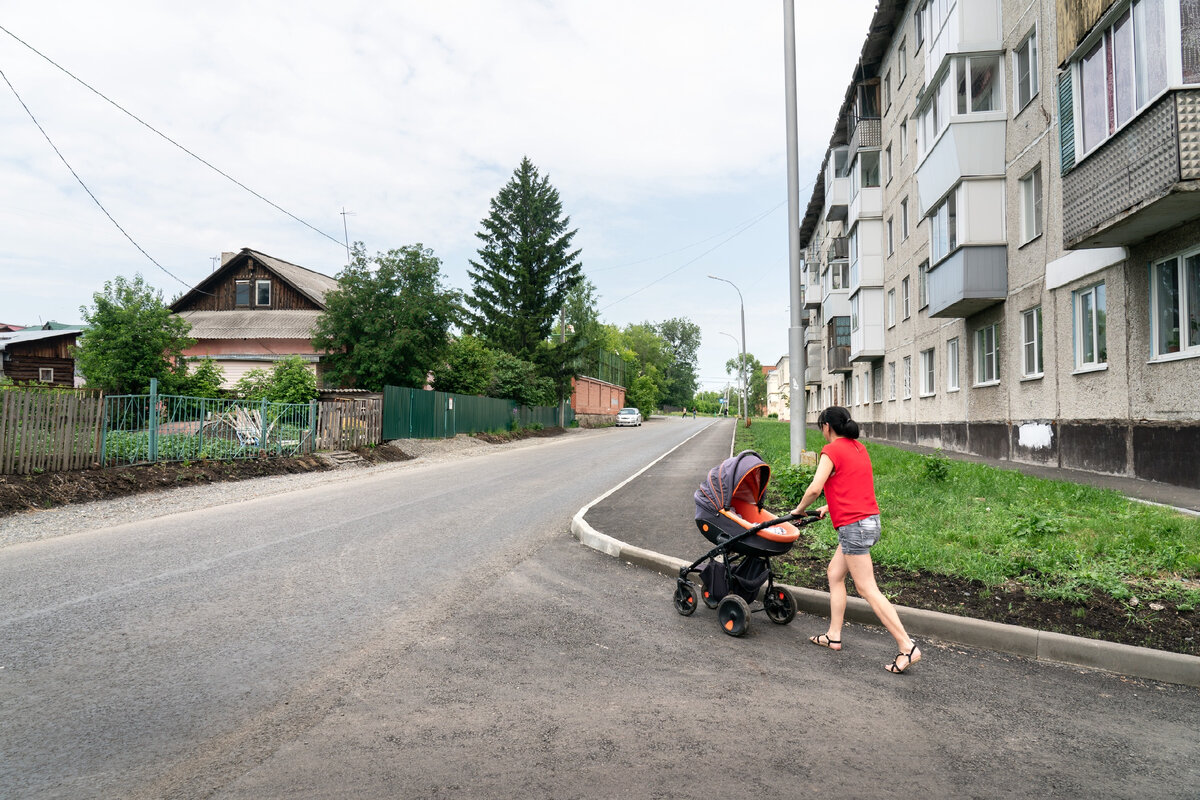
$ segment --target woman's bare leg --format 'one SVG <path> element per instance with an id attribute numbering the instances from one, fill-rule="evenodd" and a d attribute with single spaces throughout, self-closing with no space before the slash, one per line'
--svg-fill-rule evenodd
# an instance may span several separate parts
<path id="1" fill-rule="evenodd" d="M 894 638 L 902 656 L 895 662 L 900 670 L 906 670 L 909 665 L 920 660 L 921 654 L 907 634 L 893 606 L 878 588 L 874 575 L 873 564 L 869 553 L 858 555 L 846 555 L 842 556 L 849 574 L 853 578 L 858 594 L 869 603 L 873 611 Z M 843 586 L 842 608 L 845 608 L 845 595 Z M 831 587 L 831 606 L 833 605 Z"/>
<path id="2" fill-rule="evenodd" d="M 830 642 L 839 642 L 839 644 L 830 644 L 831 649 L 841 650 L 840 642 L 847 600 L 847 592 L 845 580 L 848 573 L 846 559 L 839 545 L 827 568 L 827 576 L 829 585 L 830 603 L 830 622 L 827 635 Z"/>

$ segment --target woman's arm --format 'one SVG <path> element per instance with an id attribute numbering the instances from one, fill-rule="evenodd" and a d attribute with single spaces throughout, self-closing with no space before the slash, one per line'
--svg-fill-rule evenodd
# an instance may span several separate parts
<path id="1" fill-rule="evenodd" d="M 822 494 L 824 485 L 829 477 L 833 472 L 834 466 L 828 455 L 822 454 L 813 479 L 798 505 L 791 513 L 800 514 Z M 823 517 L 827 512 L 827 505 L 817 510 Z"/>

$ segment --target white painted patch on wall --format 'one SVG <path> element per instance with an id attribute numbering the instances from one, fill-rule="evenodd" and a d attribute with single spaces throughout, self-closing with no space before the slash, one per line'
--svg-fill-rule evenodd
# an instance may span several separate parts
<path id="1" fill-rule="evenodd" d="M 1053 429 L 1049 423 L 1031 423 L 1022 424 L 1019 429 L 1019 446 L 1026 449 L 1034 450 L 1049 449 L 1052 443 Z"/>

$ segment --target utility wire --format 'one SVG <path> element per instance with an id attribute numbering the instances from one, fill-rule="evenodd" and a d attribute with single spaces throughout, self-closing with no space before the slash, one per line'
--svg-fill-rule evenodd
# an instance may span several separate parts
<path id="1" fill-rule="evenodd" d="M 157 135 L 241 188 L 301 224 L 342 247 L 343 242 L 313 226 L 247 186 L 155 128 L 76 76 L 72 73 L 1 25 L 0 30 L 58 69 L 81 85 Z"/>
<path id="2" fill-rule="evenodd" d="M 1 69 L 0 76 L 9 87 L 31 119 L 41 132 L 56 154 L 82 187 L 101 210 L 124 236 L 147 258 L 166 274 L 178 281 L 186 287 L 191 288 L 191 285 L 167 269 L 156 260 L 116 221 L 65 158 L 4 73 Z"/>

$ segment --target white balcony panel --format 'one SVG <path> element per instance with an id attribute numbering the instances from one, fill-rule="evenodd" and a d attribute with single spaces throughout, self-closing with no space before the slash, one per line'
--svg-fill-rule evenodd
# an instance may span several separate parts
<path id="1" fill-rule="evenodd" d="M 975 180 L 964 183 L 961 197 L 962 205 L 958 215 L 958 242 L 965 244 L 990 244 L 1006 242 L 1005 205 L 1005 182 L 1002 178 L 993 180 Z"/>
<path id="2" fill-rule="evenodd" d="M 943 24 L 938 20 L 933 20 L 934 30 L 928 31 L 925 65 L 925 83 L 930 84 L 947 56 L 958 53 L 1001 51 L 1003 47 L 1003 35 L 1000 0 L 948 0 L 955 3 Z"/>
<path id="3" fill-rule="evenodd" d="M 851 331 L 850 361 L 872 361 L 884 357 L 884 289 L 864 289 L 857 291 L 859 306 L 859 328 Z"/>
<path id="4" fill-rule="evenodd" d="M 847 215 L 850 189 L 850 178 L 845 177 L 827 179 L 826 184 L 824 218 L 828 221 L 845 220 Z"/>
<path id="5" fill-rule="evenodd" d="M 855 197 L 850 201 L 849 212 L 845 229 L 850 230 L 860 218 L 882 218 L 882 189 L 878 187 L 861 189 Z"/>
<path id="6" fill-rule="evenodd" d="M 977 121 L 959 117 L 957 121 L 952 121 L 945 132 L 917 169 L 918 196 L 922 215 L 935 204 L 957 183 L 966 177 L 989 176 L 1003 176 L 1005 172 L 1005 135 L 1006 123 L 1003 118 Z"/>
<path id="7" fill-rule="evenodd" d="M 848 317 L 850 314 L 849 290 L 835 290 L 827 293 L 823 299 L 821 314 L 822 320 L 828 320 L 836 317 L 843 316 Z"/>

